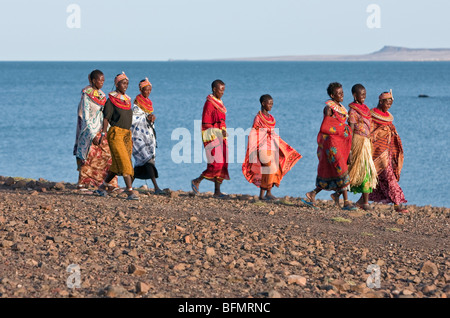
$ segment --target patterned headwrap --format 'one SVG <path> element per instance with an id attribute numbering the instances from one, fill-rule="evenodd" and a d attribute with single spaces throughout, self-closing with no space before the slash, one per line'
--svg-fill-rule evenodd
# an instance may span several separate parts
<path id="1" fill-rule="evenodd" d="M 118 83 L 122 80 L 127 79 L 128 81 L 128 78 L 122 70 L 122 73 L 116 76 L 114 81 L 116 86 L 117 86 Z"/>
<path id="2" fill-rule="evenodd" d="M 140 90 L 147 86 L 153 87 L 151 86 L 153 85 L 149 82 L 148 78 L 145 78 L 145 80 L 139 83 L 139 88 Z"/>
<path id="3" fill-rule="evenodd" d="M 392 92 L 392 88 L 390 91 L 391 92 L 387 92 L 383 93 L 379 96 L 379 100 L 387 99 L 391 99 L 394 100 Z"/>

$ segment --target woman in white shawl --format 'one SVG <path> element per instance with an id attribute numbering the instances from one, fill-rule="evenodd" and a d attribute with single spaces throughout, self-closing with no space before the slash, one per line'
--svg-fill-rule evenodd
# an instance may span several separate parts
<path id="1" fill-rule="evenodd" d="M 86 87 L 82 90 L 80 102 L 78 106 L 78 113 L 76 137 L 73 154 L 76 156 L 77 164 L 77 169 L 79 173 L 77 189 L 83 189 L 90 186 L 95 187 L 100 185 L 105 177 L 112 162 L 111 155 L 107 139 L 99 137 L 105 134 L 102 130 L 103 118 L 103 113 L 102 111 L 107 99 L 105 94 L 101 89 L 104 83 L 104 74 L 99 70 L 95 70 L 90 73 L 89 78 L 90 85 Z M 111 181 L 111 191 L 118 188 L 117 177 Z"/>
<path id="2" fill-rule="evenodd" d="M 156 134 L 154 124 L 156 118 L 153 112 L 153 106 L 152 101 L 148 98 L 152 89 L 152 85 L 147 78 L 139 82 L 139 87 L 141 94 L 138 95 L 134 101 L 133 110 L 133 117 L 131 129 L 133 145 L 133 157 L 135 161 L 134 174 L 134 178 L 142 179 L 146 180 L 151 178 L 155 190 L 155 194 L 162 194 L 164 193 L 159 187 L 156 181 L 158 177 L 158 172 L 155 166 L 156 145 Z"/>

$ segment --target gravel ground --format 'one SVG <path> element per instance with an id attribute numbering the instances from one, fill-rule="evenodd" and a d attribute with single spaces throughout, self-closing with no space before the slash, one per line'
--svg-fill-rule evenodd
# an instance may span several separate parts
<path id="1" fill-rule="evenodd" d="M 0 178 L 0 297 L 5 298 L 271 298 L 447 298 L 450 294 L 449 224 L 450 208 L 408 206 L 410 214 L 399 214 L 389 205 L 375 204 L 373 211 L 344 211 L 335 206 L 331 200 L 318 200 L 318 209 L 307 207 L 297 197 L 285 197 L 275 201 L 260 201 L 253 195 L 231 195 L 226 199 L 216 199 L 208 192 L 195 196 L 191 193 L 166 189 L 167 195 L 157 195 L 145 188 L 138 189 L 140 201 L 128 201 L 124 193 L 114 193 L 107 197 L 99 197 L 88 191 L 77 190 L 73 184 L 7 177 Z"/>

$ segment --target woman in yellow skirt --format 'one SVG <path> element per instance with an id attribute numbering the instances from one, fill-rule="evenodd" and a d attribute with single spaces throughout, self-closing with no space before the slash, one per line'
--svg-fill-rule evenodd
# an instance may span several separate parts
<path id="1" fill-rule="evenodd" d="M 131 99 L 126 93 L 129 82 L 128 77 L 123 73 L 116 76 L 115 81 L 116 90 L 110 93 L 104 109 L 104 116 L 102 138 L 106 135 L 107 128 L 107 137 L 111 152 L 112 162 L 107 175 L 102 185 L 100 185 L 96 193 L 102 196 L 107 194 L 106 189 L 113 178 L 118 175 L 122 176 L 126 185 L 126 191 L 130 200 L 137 200 L 138 198 L 134 192 L 132 186 L 134 171 L 132 164 L 132 136 L 131 132 L 132 116 Z"/>

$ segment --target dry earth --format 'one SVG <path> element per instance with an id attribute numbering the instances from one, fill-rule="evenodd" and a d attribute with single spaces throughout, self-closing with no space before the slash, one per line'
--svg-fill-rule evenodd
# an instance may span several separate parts
<path id="1" fill-rule="evenodd" d="M 329 200 L 319 200 L 318 210 L 305 206 L 298 197 L 286 197 L 274 202 L 262 202 L 249 195 L 232 195 L 227 199 L 215 199 L 209 192 L 196 196 L 191 193 L 166 189 L 168 195 L 155 195 L 147 189 L 139 189 L 139 201 L 126 201 L 123 194 L 113 194 L 106 198 L 96 196 L 89 192 L 76 190 L 74 184 L 16 178 L 0 177 L 0 298 L 101 298 L 105 297 L 136 298 L 425 298 L 446 298 L 450 295 L 449 250 L 448 245 L 450 208 L 409 206 L 410 214 L 401 215 L 387 205 L 374 205 L 374 210 L 347 212 L 339 209 Z M 371 265 L 379 266 L 380 286 L 376 285 L 375 273 L 366 272 Z M 68 272 L 68 266 L 78 265 L 79 271 Z M 202 184 L 202 190 L 207 189 L 207 184 Z"/>

